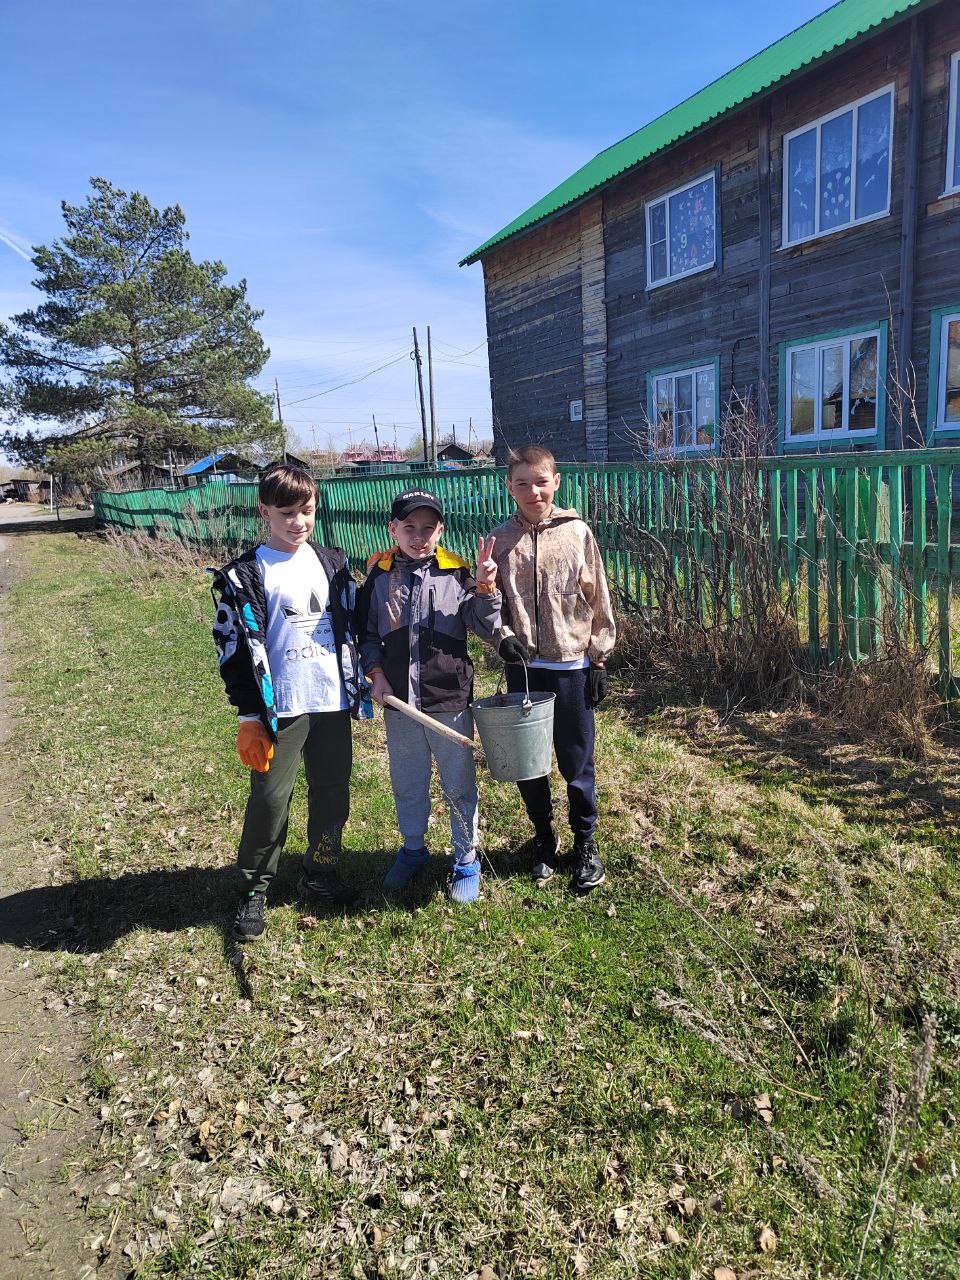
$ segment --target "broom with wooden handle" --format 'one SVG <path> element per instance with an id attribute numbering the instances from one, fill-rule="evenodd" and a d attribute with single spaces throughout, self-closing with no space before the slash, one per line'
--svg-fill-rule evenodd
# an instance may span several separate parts
<path id="1" fill-rule="evenodd" d="M 424 727 L 450 740 L 467 749 L 479 751 L 480 747 L 471 739 L 425 714 L 392 694 L 388 694 L 383 699 L 384 704 L 420 724 Z"/>

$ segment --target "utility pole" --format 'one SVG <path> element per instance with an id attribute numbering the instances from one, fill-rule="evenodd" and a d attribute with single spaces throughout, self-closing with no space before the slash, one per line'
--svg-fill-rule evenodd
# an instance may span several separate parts
<path id="1" fill-rule="evenodd" d="M 428 324 L 427 329 L 427 354 L 430 409 L 430 439 L 431 445 L 430 460 L 432 468 L 436 470 L 437 462 L 437 448 L 435 402 L 431 337 L 431 330 Z"/>
<path id="2" fill-rule="evenodd" d="M 286 439 L 286 435 L 283 423 L 279 387 L 277 378 L 275 380 L 275 397 L 278 423 L 281 430 L 282 460 L 285 460 L 287 451 Z"/>
<path id="3" fill-rule="evenodd" d="M 414 358 L 416 367 L 422 430 L 422 436 L 425 467 L 429 462 L 429 454 L 424 393 L 422 370 L 422 362 L 416 328 L 413 328 Z"/>
<path id="4" fill-rule="evenodd" d="M 378 430 L 376 422 L 375 415 L 372 415 L 373 427 L 375 437 L 377 458 L 378 464 L 382 462 Z"/>

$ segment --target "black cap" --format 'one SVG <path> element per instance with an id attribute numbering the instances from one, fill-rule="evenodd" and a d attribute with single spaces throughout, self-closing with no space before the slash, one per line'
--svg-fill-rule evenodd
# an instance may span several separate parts
<path id="1" fill-rule="evenodd" d="M 434 511 L 443 519 L 443 508 L 438 498 L 433 494 L 422 489 L 411 489 L 403 492 L 394 499 L 391 509 L 391 520 L 401 520 L 405 518 L 415 509 L 425 507 Z"/>

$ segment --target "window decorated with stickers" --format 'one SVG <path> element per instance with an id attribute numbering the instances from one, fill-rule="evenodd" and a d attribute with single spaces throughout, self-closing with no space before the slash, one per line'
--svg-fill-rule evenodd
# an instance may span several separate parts
<path id="1" fill-rule="evenodd" d="M 937 407 L 935 425 L 937 429 L 955 432 L 960 431 L 960 311 L 954 311 L 941 317 Z"/>
<path id="2" fill-rule="evenodd" d="M 647 239 L 647 274 L 649 288 L 713 267 L 716 261 L 716 201 L 715 176 L 712 172 L 646 205 Z"/>
<path id="3" fill-rule="evenodd" d="M 783 137 L 783 246 L 787 246 L 889 214 L 894 93 L 892 84 Z"/>
<path id="4" fill-rule="evenodd" d="M 947 159 L 945 189 L 946 194 L 960 192 L 960 92 L 957 85 L 960 80 L 960 51 L 951 56 L 950 65 L 948 114 L 947 145 Z"/>
<path id="5" fill-rule="evenodd" d="M 654 427 L 654 443 L 656 452 L 687 453 L 715 448 L 718 414 L 716 364 L 650 374 L 649 385 L 650 417 Z"/>

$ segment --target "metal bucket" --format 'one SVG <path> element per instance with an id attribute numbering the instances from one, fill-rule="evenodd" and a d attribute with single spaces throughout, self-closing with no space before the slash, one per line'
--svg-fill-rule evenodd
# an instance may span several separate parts
<path id="1" fill-rule="evenodd" d="M 489 773 L 497 781 L 522 781 L 546 776 L 550 773 L 553 738 L 553 720 L 555 693 L 531 692 L 525 664 L 526 693 L 497 693 L 493 696 L 476 700 L 470 706 L 483 748 Z"/>

